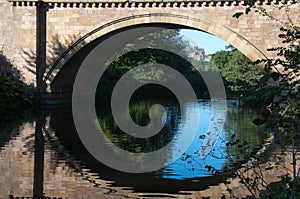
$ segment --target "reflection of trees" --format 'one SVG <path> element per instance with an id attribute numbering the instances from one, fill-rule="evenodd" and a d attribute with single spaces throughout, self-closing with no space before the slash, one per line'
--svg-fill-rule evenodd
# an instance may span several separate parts
<path id="1" fill-rule="evenodd" d="M 25 114 L 20 113 L 18 116 L 12 117 L 7 117 L 4 119 L 0 119 L 0 147 L 2 150 L 2 147 L 10 141 L 10 140 L 19 135 L 19 129 L 20 127 L 24 122 L 26 119 L 27 121 L 33 116 L 30 116 L 24 113 Z M 27 137 L 25 138 L 24 139 L 24 146 L 26 145 L 28 141 L 32 139 L 32 137 Z"/>
<path id="2" fill-rule="evenodd" d="M 228 108 L 227 115 L 227 120 L 224 126 L 224 128 L 227 133 L 225 138 L 227 147 L 226 148 L 227 153 L 231 155 L 231 161 L 225 163 L 224 167 L 233 166 L 229 164 L 240 162 L 248 159 L 258 151 L 261 147 L 263 142 L 267 137 L 263 130 L 263 127 L 259 127 L 255 125 L 252 121 L 258 116 L 255 110 L 244 107 L 243 108 L 236 106 L 232 106 Z"/>
<path id="3" fill-rule="evenodd" d="M 148 152 L 155 151 L 168 144 L 172 140 L 176 133 L 176 129 L 177 129 L 180 122 L 180 110 L 178 105 L 170 104 L 165 101 L 161 101 L 156 99 L 148 100 L 136 101 L 132 102 L 130 106 L 130 115 L 133 121 L 137 124 L 143 126 L 149 124 L 150 120 L 148 113 L 151 106 L 155 104 L 160 104 L 165 107 L 166 113 L 166 121 L 165 125 L 162 130 L 155 135 L 151 137 L 147 138 L 140 138 L 134 137 L 121 130 L 116 124 L 112 115 L 110 111 L 104 111 L 100 109 L 98 112 L 98 119 L 102 129 L 109 140 L 116 145 L 121 148 L 125 150 L 138 153 L 141 152 Z"/>

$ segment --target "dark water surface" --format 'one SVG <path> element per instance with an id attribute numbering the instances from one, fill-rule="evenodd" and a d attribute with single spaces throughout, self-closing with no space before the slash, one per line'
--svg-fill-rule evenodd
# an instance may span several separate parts
<path id="1" fill-rule="evenodd" d="M 0 179 L 0 198 L 6 198 L 10 196 L 19 197 L 46 196 L 68 198 L 122 198 L 131 197 L 135 198 L 172 197 L 193 197 L 197 191 L 206 189 L 210 185 L 218 184 L 224 175 L 222 173 L 229 170 L 236 163 L 246 161 L 251 153 L 259 149 L 264 139 L 263 130 L 256 126 L 251 121 L 257 117 L 256 111 L 239 107 L 237 100 L 228 100 L 227 103 L 225 123 L 215 142 L 209 144 L 205 138 L 209 137 L 212 130 L 208 127 L 212 120 L 211 101 L 207 100 L 199 100 L 198 103 L 185 104 L 184 110 L 187 117 L 184 124 L 180 122 L 180 111 L 176 102 L 168 101 L 163 102 L 166 111 L 162 119 L 167 122 L 160 133 L 148 139 L 137 139 L 125 133 L 115 125 L 111 113 L 103 108 L 103 111 L 98 111 L 98 121 L 107 138 L 107 142 L 99 143 L 104 145 L 112 143 L 121 148 L 136 153 L 154 151 L 169 143 L 177 133 L 184 139 L 174 141 L 172 147 L 165 155 L 166 163 L 171 159 L 191 130 L 194 125 L 198 125 L 198 130 L 192 143 L 179 159 L 160 170 L 148 173 L 134 174 L 118 171 L 108 167 L 98 161 L 88 152 L 79 139 L 72 117 L 71 109 L 52 110 L 48 112 L 42 112 L 35 119 L 10 125 L 6 125 L 8 121 L 0 123 L 0 168 L 1 172 Z M 149 121 L 148 111 L 152 104 L 157 103 L 155 99 L 150 100 L 137 100 L 131 103 L 131 117 L 138 125 L 147 125 Z M 195 106 L 200 106 L 200 123 L 196 124 L 193 119 L 195 115 Z M 211 151 L 206 156 L 201 155 L 201 149 L 211 146 Z M 238 140 L 239 145 L 231 144 Z"/>

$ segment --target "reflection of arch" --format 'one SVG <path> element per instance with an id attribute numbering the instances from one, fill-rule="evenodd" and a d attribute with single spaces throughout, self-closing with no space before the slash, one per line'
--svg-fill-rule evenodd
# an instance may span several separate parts
<path id="1" fill-rule="evenodd" d="M 98 38 L 99 38 L 113 31 L 124 28 L 144 24 L 172 24 L 189 28 L 191 28 L 206 32 L 214 35 L 226 41 L 235 47 L 250 59 L 254 61 L 258 59 L 266 58 L 266 56 L 248 40 L 224 25 L 217 24 L 203 19 L 194 18 L 187 15 L 183 15 L 166 13 L 151 13 L 147 14 L 143 14 L 131 16 L 113 20 L 109 22 L 104 23 L 86 34 L 82 36 L 59 58 L 54 63 L 45 78 L 48 84 L 52 84 L 51 83 L 62 67 L 72 56 L 87 44 Z"/>

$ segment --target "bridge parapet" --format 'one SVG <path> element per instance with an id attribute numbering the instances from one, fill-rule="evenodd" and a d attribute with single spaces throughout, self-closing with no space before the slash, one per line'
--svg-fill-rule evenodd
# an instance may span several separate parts
<path id="1" fill-rule="evenodd" d="M 79 7 L 83 6 L 94 7 L 150 7 L 200 7 L 204 6 L 206 7 L 213 6 L 211 7 L 222 6 L 220 7 L 227 6 L 244 6 L 247 4 L 247 0 L 188 0 L 45 0 L 41 2 L 51 5 L 49 6 L 55 6 L 61 7 L 59 6 L 66 7 Z M 12 2 L 14 6 L 35 6 L 40 0 L 9 0 L 9 2 Z M 255 4 L 260 5 L 277 5 L 281 2 L 277 0 L 261 0 L 259 1 L 255 1 Z"/>

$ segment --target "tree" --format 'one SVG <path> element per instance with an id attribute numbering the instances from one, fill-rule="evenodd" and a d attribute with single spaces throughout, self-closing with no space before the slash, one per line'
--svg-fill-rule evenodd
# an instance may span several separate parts
<path id="1" fill-rule="evenodd" d="M 273 132 L 276 140 L 283 151 L 287 145 L 292 148 L 291 152 L 292 162 L 282 162 L 282 156 L 277 160 L 274 165 L 267 168 L 261 168 L 259 164 L 253 164 L 251 169 L 256 169 L 260 171 L 275 169 L 280 165 L 285 164 L 292 164 L 292 171 L 286 170 L 286 175 L 281 176 L 279 181 L 267 184 L 263 175 L 257 175 L 254 179 L 241 177 L 241 181 L 249 190 L 252 194 L 252 198 L 299 198 L 300 194 L 300 180 L 296 155 L 299 151 L 300 147 L 300 91 L 299 93 L 300 85 L 300 26 L 299 21 L 294 22 L 289 15 L 290 7 L 300 3 L 300 0 L 289 0 L 282 2 L 278 8 L 286 10 L 287 17 L 276 18 L 266 11 L 263 6 L 256 5 L 254 0 L 245 2 L 248 6 L 245 12 L 238 12 L 233 15 L 238 18 L 244 14 L 248 14 L 252 10 L 279 22 L 281 34 L 279 36 L 283 42 L 283 46 L 273 48 L 267 50 L 277 52 L 277 57 L 268 59 L 258 60 L 257 63 L 265 63 L 265 72 L 262 79 L 265 86 L 270 92 L 266 93 L 265 97 L 272 97 L 273 101 L 268 107 L 270 114 L 264 121 L 266 124 L 266 132 Z M 263 182 L 265 190 L 261 190 L 258 186 L 252 186 L 254 182 Z M 254 160 L 259 162 L 260 158 L 256 156 Z"/>
<path id="2" fill-rule="evenodd" d="M 259 82 L 262 76 L 262 71 L 256 66 L 245 56 L 235 48 L 231 48 L 231 50 L 225 50 L 219 51 L 212 55 L 212 60 L 218 70 L 220 70 L 222 76 L 225 80 L 228 88 L 232 91 L 239 91 L 244 92 L 254 90 L 259 86 Z"/>
<path id="3" fill-rule="evenodd" d="M 171 29 L 152 33 L 139 38 L 135 41 L 127 45 L 120 51 L 121 55 L 114 60 L 109 60 L 111 61 L 100 81 L 97 91 L 97 96 L 102 95 L 100 96 L 110 95 L 114 86 L 121 77 L 128 71 L 138 66 L 146 64 L 153 64 L 153 70 L 143 71 L 138 71 L 133 76 L 141 81 L 150 77 L 155 78 L 159 80 L 165 76 L 162 71 L 155 68 L 155 64 L 164 64 L 176 70 L 188 80 L 194 89 L 195 93 L 199 93 L 199 95 L 207 91 L 207 89 L 203 80 L 199 73 L 195 71 L 191 63 L 186 60 L 188 60 L 186 56 L 189 49 L 191 48 L 188 42 L 183 39 L 178 30 L 173 30 Z"/>
<path id="4" fill-rule="evenodd" d="M 7 115 L 12 114 L 12 111 L 18 111 L 26 109 L 32 109 L 35 102 L 35 98 L 34 89 L 32 85 L 28 85 L 24 83 L 20 71 L 7 59 L 5 55 L 0 50 L 0 117 L 7 117 Z"/>

